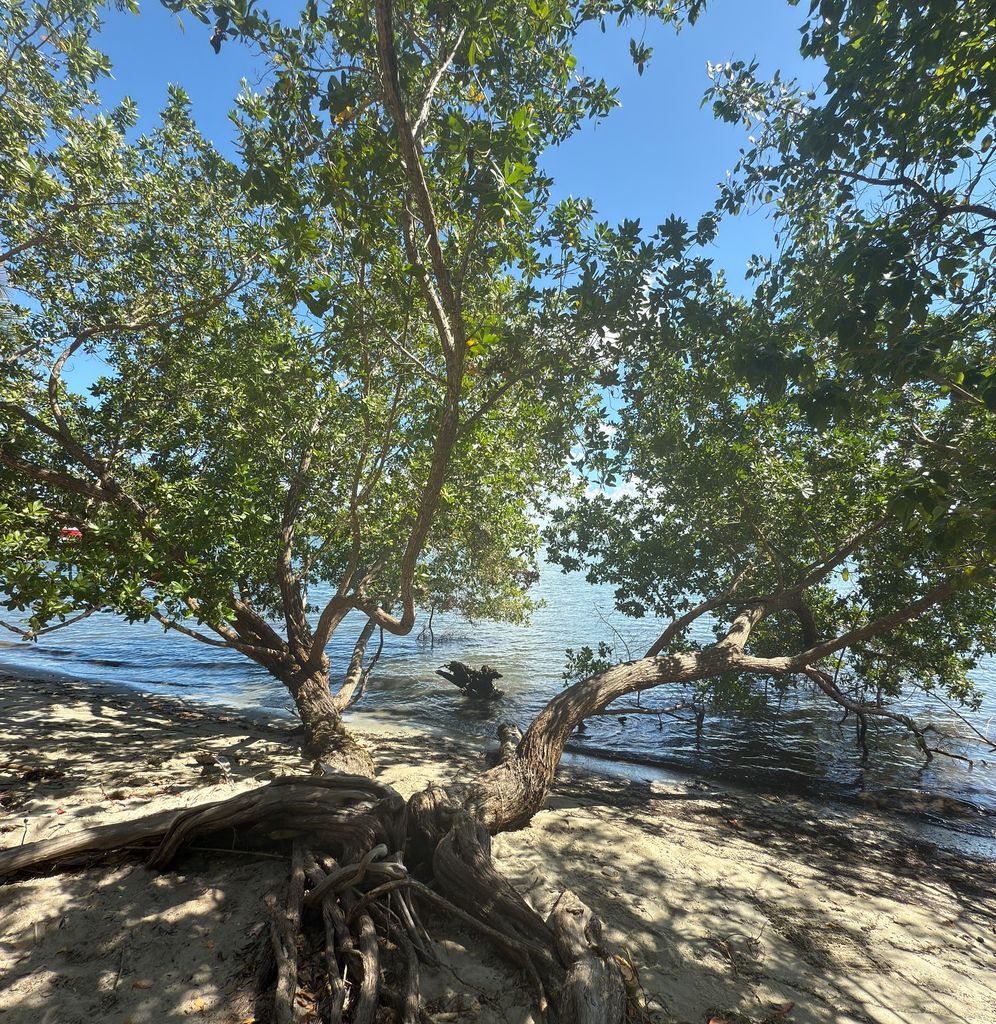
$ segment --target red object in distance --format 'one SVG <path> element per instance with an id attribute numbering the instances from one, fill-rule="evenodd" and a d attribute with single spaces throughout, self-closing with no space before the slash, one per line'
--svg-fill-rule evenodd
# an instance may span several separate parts
<path id="1" fill-rule="evenodd" d="M 80 529 L 76 527 L 64 527 L 60 529 L 60 539 L 65 540 L 74 540 L 82 538 L 82 533 Z"/>

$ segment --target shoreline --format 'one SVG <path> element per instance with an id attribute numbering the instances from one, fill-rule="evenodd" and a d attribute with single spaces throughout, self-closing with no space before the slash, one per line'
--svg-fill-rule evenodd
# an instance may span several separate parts
<path id="1" fill-rule="evenodd" d="M 621 778 L 636 782 L 705 782 L 715 787 L 747 794 L 770 794 L 858 807 L 902 816 L 916 823 L 920 832 L 932 842 L 996 862 L 996 814 L 971 802 L 914 788 L 854 790 L 820 785 L 817 779 L 779 779 L 771 772 L 747 782 L 737 779 L 732 771 L 692 769 L 680 764 L 665 763 L 636 753 L 627 754 L 571 740 L 566 746 L 561 766 L 584 766 L 584 770 L 609 779 Z M 173 707 L 179 712 L 194 711 L 271 730 L 292 742 L 298 721 L 293 713 L 247 706 L 238 706 L 149 691 L 123 682 L 83 679 L 68 673 L 45 670 L 26 672 L 8 666 L 0 659 L 0 681 L 6 677 L 54 685 L 71 694 L 95 691 L 107 698 L 137 698 L 154 706 Z M 350 710 L 347 723 L 358 733 L 373 736 L 398 733 L 415 736 L 429 735 L 471 747 L 474 742 L 470 736 L 453 736 L 429 723 L 403 723 L 388 713 L 364 709 Z M 495 736 L 488 741 L 488 753 L 499 749 Z"/>
<path id="2" fill-rule="evenodd" d="M 996 1019 L 996 1001 L 989 982 L 996 939 L 996 864 L 935 847 L 896 817 L 832 802 L 734 790 L 689 779 L 645 783 L 565 765 L 548 802 L 525 830 L 494 836 L 495 863 L 544 917 L 564 887 L 578 892 L 604 921 L 607 942 L 633 957 L 656 1022 L 702 1022 L 713 1012 L 758 1022 L 791 1002 L 782 1024 L 946 1024 L 957 1015 L 969 1020 Z M 3 1024 L 143 1024 L 190 1015 L 209 1024 L 236 1024 L 254 1017 L 250 993 L 235 967 L 260 927 L 262 894 L 286 887 L 286 865 L 280 857 L 253 858 L 203 850 L 186 854 L 172 870 L 158 874 L 132 861 L 18 881 L 0 888 L 0 975 L 8 979 L 0 1004 Z M 216 716 L 177 698 L 146 698 L 131 689 L 3 678 L 0 687 L 7 728 L 0 742 L 4 818 L 0 840 L 3 847 L 104 821 L 221 798 L 306 767 L 287 728 L 225 711 Z M 440 1021 L 529 1024 L 535 1020 L 518 977 L 486 944 L 447 921 L 430 924 L 444 965 L 424 975 L 424 993 Z M 485 766 L 484 751 L 444 735 L 427 744 L 421 731 L 382 730 L 373 736 L 382 779 L 407 796 L 429 784 L 465 778 Z M 193 754 L 212 751 L 228 771 L 206 773 Z"/>

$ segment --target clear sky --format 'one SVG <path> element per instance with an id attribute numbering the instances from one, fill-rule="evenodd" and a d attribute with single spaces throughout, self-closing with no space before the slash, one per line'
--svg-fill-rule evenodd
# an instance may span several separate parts
<path id="1" fill-rule="evenodd" d="M 705 63 L 757 57 L 766 75 L 779 68 L 785 78 L 799 77 L 807 86 L 820 76 L 818 68 L 798 56 L 799 30 L 805 12 L 783 0 L 712 0 L 700 21 L 676 34 L 671 28 L 650 24 L 643 39 L 655 48 L 653 58 L 640 78 L 628 54 L 629 37 L 644 33 L 641 23 L 603 33 L 589 25 L 579 44 L 579 62 L 584 70 L 620 87 L 621 106 L 604 123 L 590 127 L 558 150 L 548 153 L 545 165 L 555 179 L 559 194 L 592 196 L 600 215 L 612 222 L 635 217 L 652 228 L 672 213 L 695 219 L 714 201 L 716 184 L 735 162 L 746 132 L 741 127 L 719 124 L 700 102 L 708 83 Z M 226 116 L 243 75 L 251 81 L 260 76 L 262 65 L 241 45 L 229 42 L 216 57 L 209 45 L 210 28 L 186 15 L 182 23 L 153 0 L 145 0 L 140 16 L 110 12 L 100 39 L 101 48 L 112 58 L 114 79 L 102 88 L 108 103 L 128 93 L 137 101 L 146 124 L 163 104 L 167 82 L 178 82 L 190 93 L 200 129 L 223 150 L 230 148 L 232 127 Z M 747 217 L 725 229 L 714 255 L 736 280 L 748 255 L 768 234 L 757 218 Z M 269 13 L 294 21 L 300 5 L 292 0 L 269 0 Z"/>
<path id="2" fill-rule="evenodd" d="M 818 66 L 799 57 L 799 29 L 805 13 L 785 0 L 713 0 L 699 21 L 678 33 L 666 26 L 634 24 L 618 29 L 610 22 L 606 34 L 589 25 L 578 44 L 579 67 L 619 88 L 620 106 L 602 124 L 588 127 L 563 146 L 547 153 L 542 166 L 555 178 L 557 195 L 591 196 L 600 217 L 614 223 L 630 217 L 651 229 L 674 213 L 693 222 L 714 203 L 717 184 L 736 160 L 747 130 L 718 122 L 700 100 L 709 84 L 705 64 L 757 58 L 766 77 L 778 69 L 786 79 L 797 78 L 808 87 L 821 77 Z M 259 81 L 264 65 L 243 46 L 229 41 L 216 56 L 208 42 L 212 29 L 187 15 L 182 21 L 153 0 L 145 0 L 139 16 L 109 10 L 97 45 L 112 58 L 113 79 L 100 88 L 109 106 L 128 94 L 138 102 L 142 127 L 152 124 L 165 101 L 167 83 L 179 83 L 189 93 L 200 130 L 222 150 L 232 154 L 233 127 L 227 116 L 244 76 L 252 83 Z M 757 213 L 726 222 L 713 246 L 712 258 L 726 271 L 734 289 L 739 286 L 748 256 L 769 247 L 771 231 L 763 216 Z M 640 77 L 629 55 L 629 38 L 639 34 L 655 53 Z M 265 5 L 271 14 L 295 21 L 301 5 L 293 0 L 271 0 Z M 74 367 L 74 385 L 84 387 L 100 370 L 84 361 Z"/>

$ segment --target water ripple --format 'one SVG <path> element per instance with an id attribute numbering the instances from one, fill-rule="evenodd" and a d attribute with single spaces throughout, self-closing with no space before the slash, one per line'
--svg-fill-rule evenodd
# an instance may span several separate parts
<path id="1" fill-rule="evenodd" d="M 851 721 L 840 723 L 838 710 L 819 697 L 802 691 L 755 715 L 709 715 L 700 733 L 693 722 L 647 716 L 595 718 L 571 746 L 581 752 L 648 765 L 672 766 L 769 786 L 858 793 L 866 791 L 927 793 L 968 803 L 996 815 L 996 755 L 977 743 L 956 716 L 921 692 L 908 697 L 901 708 L 953 734 L 949 749 L 975 760 L 974 768 L 940 757 L 927 765 L 900 725 L 890 722 L 870 722 L 868 739 L 871 756 L 864 762 Z M 492 738 L 495 717 L 526 723 L 560 687 L 565 650 L 606 639 L 638 656 L 661 630 L 654 620 L 630 620 L 614 614 L 611 591 L 547 567 L 535 595 L 545 601 L 527 628 L 435 617 L 435 648 L 413 637 L 386 637 L 384 653 L 362 706 L 391 722 L 429 725 L 455 735 Z M 112 614 L 97 614 L 52 637 L 31 644 L 0 641 L 0 664 L 12 670 L 53 672 L 123 684 L 150 692 L 182 692 L 185 699 L 290 712 L 290 698 L 278 682 L 239 654 L 198 647 L 196 642 L 149 624 L 127 624 Z M 499 704 L 470 701 L 433 673 L 437 667 L 452 659 L 498 666 L 505 695 Z M 990 660 L 975 676 L 986 697 L 982 713 L 966 715 L 978 729 L 992 731 L 996 697 L 996 668 Z M 328 650 L 335 672 L 346 668 L 360 620 L 346 621 Z M 711 639 L 709 623 L 698 623 L 697 639 Z M 665 703 L 675 702 L 675 688 L 669 688 Z"/>

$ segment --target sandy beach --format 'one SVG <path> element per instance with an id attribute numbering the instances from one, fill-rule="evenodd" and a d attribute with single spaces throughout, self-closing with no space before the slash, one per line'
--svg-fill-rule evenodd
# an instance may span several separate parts
<path id="1" fill-rule="evenodd" d="M 931 846 L 901 817 L 831 802 L 730 790 L 691 779 L 654 785 L 564 769 L 549 802 L 526 830 L 494 838 L 495 862 L 545 917 L 563 888 L 575 890 L 603 920 L 609 946 L 625 952 L 636 966 L 653 1021 L 797 1024 L 993 1024 L 996 1020 L 996 864 Z M 170 872 L 150 872 L 136 859 L 18 881 L 0 888 L 0 1019 L 7 1024 L 140 1024 L 186 1020 L 231 1024 L 259 1021 L 254 985 L 241 966 L 266 921 L 265 895 L 285 890 L 288 867 L 283 857 L 199 848 L 184 853 Z M 0 681 L 0 846 L 10 847 L 91 825 L 226 797 L 281 775 L 307 771 L 288 726 L 91 684 L 6 678 Z M 479 937 L 429 913 L 425 920 L 438 945 L 439 969 L 423 968 L 423 997 L 433 1021 L 521 1024 L 535 1020 L 524 981 Z M 485 753 L 440 737 L 393 731 L 367 735 L 385 780 L 406 796 L 430 782 L 468 776 L 485 765 Z"/>

